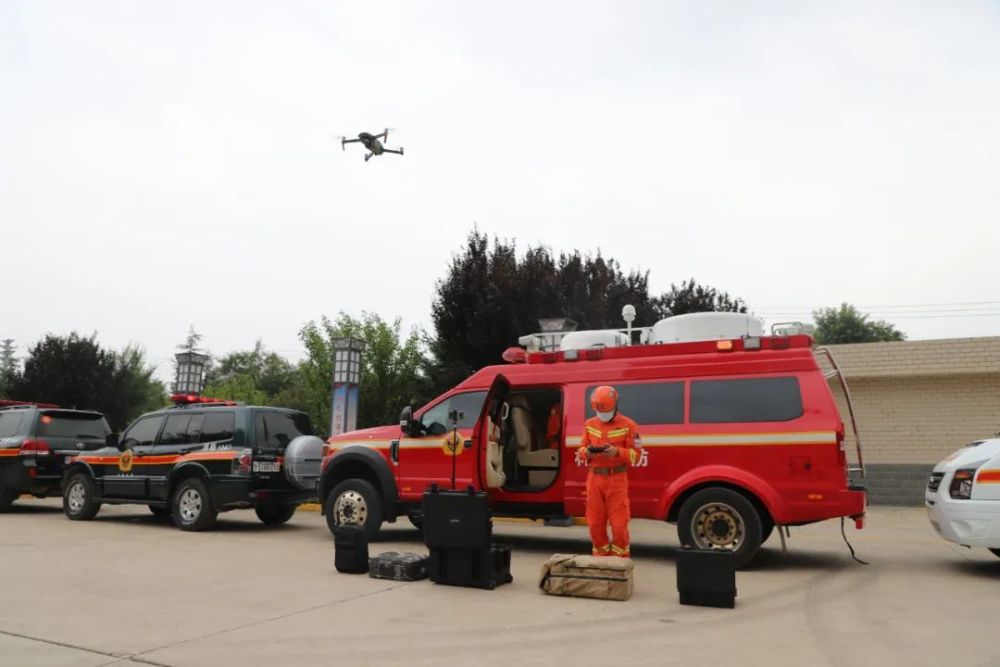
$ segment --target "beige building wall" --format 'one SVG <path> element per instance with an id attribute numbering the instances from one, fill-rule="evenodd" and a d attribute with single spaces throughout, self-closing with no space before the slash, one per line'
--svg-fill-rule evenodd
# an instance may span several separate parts
<path id="1" fill-rule="evenodd" d="M 996 436 L 1000 429 L 1000 337 L 840 345 L 829 347 L 844 374 L 851 394 L 863 447 L 870 501 L 876 504 L 921 504 L 927 475 L 932 466 L 949 454 L 973 440 Z M 831 378 L 831 388 L 845 420 L 849 461 L 856 463 L 854 441 L 842 392 L 836 380 Z"/>

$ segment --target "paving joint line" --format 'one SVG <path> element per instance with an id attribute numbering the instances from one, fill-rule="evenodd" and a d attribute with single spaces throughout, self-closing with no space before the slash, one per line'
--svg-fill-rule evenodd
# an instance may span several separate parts
<path id="1" fill-rule="evenodd" d="M 140 654 L 120 654 L 68 643 L 0 629 L 0 634 L 21 639 L 27 640 L 79 651 L 115 659 L 110 663 L 102 663 L 105 665 L 113 664 L 125 660 L 129 660 L 159 667 L 171 667 L 167 665 L 146 659 L 137 657 Z"/>
<path id="2" fill-rule="evenodd" d="M 188 643 L 219 636 L 221 635 L 307 613 L 320 609 L 376 595 L 402 587 L 406 583 L 399 583 L 378 590 L 336 600 L 272 617 L 249 622 L 242 625 L 224 629 L 202 635 L 196 636 L 137 652 L 132 656 L 141 656 L 151 653 L 176 647 Z M 160 663 L 149 663 L 158 665 Z M 170 667 L 164 665 L 160 667 Z"/>

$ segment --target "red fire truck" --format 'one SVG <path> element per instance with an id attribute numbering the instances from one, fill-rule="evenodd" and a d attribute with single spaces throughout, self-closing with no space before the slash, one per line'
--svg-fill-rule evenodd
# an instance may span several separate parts
<path id="1" fill-rule="evenodd" d="M 621 412 L 638 422 L 643 454 L 629 474 L 632 517 L 675 522 L 682 545 L 733 550 L 740 565 L 748 563 L 776 526 L 796 526 L 839 517 L 849 517 L 862 529 L 867 498 L 863 487 L 848 481 L 853 468 L 863 475 L 860 446 L 846 385 L 828 349 L 815 347 L 810 335 L 760 335 L 758 327 L 736 336 L 694 341 L 644 334 L 647 344 L 631 345 L 632 334 L 613 333 L 598 346 L 530 352 L 515 347 L 503 356 L 511 363 L 484 368 L 419 410 L 403 409 L 400 424 L 345 433 L 329 438 L 318 493 L 330 528 L 345 523 L 363 524 L 373 536 L 384 522 L 406 516 L 419 527 L 422 494 L 430 484 L 481 489 L 490 495 L 494 516 L 527 517 L 564 525 L 584 516 L 586 471 L 574 458 L 589 411 L 589 395 L 598 385 L 611 384 L 619 390 Z M 854 428 L 857 460 L 850 467 L 845 447 L 845 427 L 827 381 L 839 377 Z M 826 356 L 826 373 L 818 357 Z"/>

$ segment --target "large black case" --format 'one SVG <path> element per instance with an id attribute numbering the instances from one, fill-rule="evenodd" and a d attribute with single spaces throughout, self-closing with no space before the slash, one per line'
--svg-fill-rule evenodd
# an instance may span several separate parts
<path id="1" fill-rule="evenodd" d="M 424 579 L 428 577 L 428 566 L 429 560 L 428 556 L 409 553 L 385 552 L 369 559 L 369 576 L 373 578 L 387 579 L 398 581 L 415 581 Z"/>
<path id="2" fill-rule="evenodd" d="M 367 573 L 369 568 L 368 544 L 367 535 L 364 528 L 360 526 L 338 526 L 334 532 L 335 552 L 335 566 L 338 572 L 356 574 Z"/>
<path id="3" fill-rule="evenodd" d="M 682 605 L 690 605 L 727 608 L 734 608 L 736 594 L 735 565 L 732 552 L 719 550 L 702 550 L 683 548 L 677 551 L 676 569 L 677 573 L 677 587 Z"/>
<path id="4" fill-rule="evenodd" d="M 510 573 L 511 549 L 510 545 L 494 544 L 486 549 L 474 549 L 434 548 L 430 549 L 430 560 L 429 573 L 432 581 L 439 584 L 494 589 L 496 586 L 512 582 L 512 577 Z"/>
<path id="5" fill-rule="evenodd" d="M 487 495 L 483 492 L 475 492 L 471 486 L 467 490 L 459 491 L 438 490 L 435 484 L 423 496 L 423 525 L 425 544 L 430 548 L 489 549 L 492 535 L 491 514 Z"/>

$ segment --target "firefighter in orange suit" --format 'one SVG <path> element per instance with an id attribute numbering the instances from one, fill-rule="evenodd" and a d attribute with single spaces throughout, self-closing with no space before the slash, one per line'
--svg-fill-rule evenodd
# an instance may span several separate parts
<path id="1" fill-rule="evenodd" d="M 630 514 L 627 468 L 639 462 L 641 447 L 635 422 L 617 411 L 618 393 L 614 387 L 601 386 L 595 389 L 591 397 L 591 405 L 597 416 L 586 421 L 582 440 L 576 457 L 588 465 L 586 516 L 595 556 L 614 556 L 630 558 L 630 551 L 628 525 Z M 612 539 L 609 545 L 607 533 L 607 523 L 611 525 Z M 606 447 L 598 453 L 593 448 Z"/>

